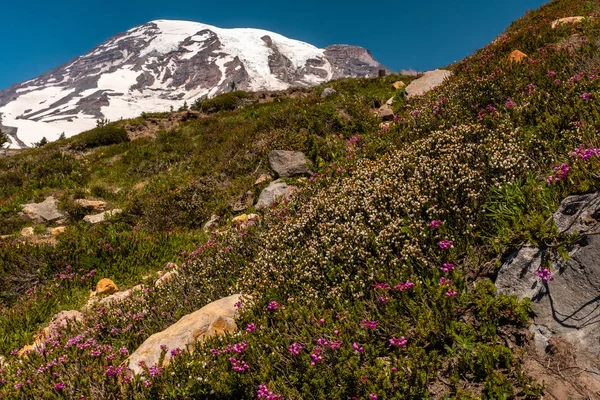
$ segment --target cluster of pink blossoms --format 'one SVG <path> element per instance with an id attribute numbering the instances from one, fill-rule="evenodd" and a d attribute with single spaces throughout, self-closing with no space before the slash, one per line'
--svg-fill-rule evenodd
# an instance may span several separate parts
<path id="1" fill-rule="evenodd" d="M 391 346 L 400 347 L 402 347 L 406 345 L 408 341 L 407 340 L 404 336 L 399 337 L 401 338 L 393 338 L 389 339 L 389 342 Z"/>
<path id="2" fill-rule="evenodd" d="M 281 306 L 278 302 L 274 301 L 272 301 L 268 304 L 267 309 L 270 310 L 276 310 L 280 308 L 281 308 Z"/>
<path id="3" fill-rule="evenodd" d="M 454 271 L 455 267 L 452 263 L 444 263 L 442 267 L 440 267 L 440 271 L 444 273 L 448 273 L 449 272 Z"/>
<path id="4" fill-rule="evenodd" d="M 282 400 L 283 396 L 279 395 L 275 395 L 272 391 L 270 391 L 266 385 L 262 384 L 258 386 L 257 397 L 258 399 L 273 400 Z"/>
<path id="5" fill-rule="evenodd" d="M 235 357 L 231 357 L 227 359 L 231 364 L 233 371 L 241 373 L 247 371 L 249 368 L 248 364 L 245 361 L 236 359 Z"/>
<path id="6" fill-rule="evenodd" d="M 438 243 L 439 248 L 443 250 L 448 249 L 452 247 L 454 242 L 450 240 L 443 240 Z"/>
<path id="7" fill-rule="evenodd" d="M 600 149 L 594 148 L 585 148 L 582 144 L 580 147 L 576 148 L 570 153 L 569 154 L 571 157 L 580 159 L 585 160 L 589 159 L 593 157 L 597 157 L 600 156 Z"/>
<path id="8" fill-rule="evenodd" d="M 548 268 L 543 268 L 545 269 L 539 269 L 536 271 L 536 275 L 543 281 L 547 282 L 549 281 L 553 281 L 552 273 L 551 272 Z"/>
<path id="9" fill-rule="evenodd" d="M 554 168 L 555 173 L 547 178 L 545 182 L 550 183 L 560 181 L 566 179 L 571 170 L 571 168 L 568 164 L 564 163 Z"/>

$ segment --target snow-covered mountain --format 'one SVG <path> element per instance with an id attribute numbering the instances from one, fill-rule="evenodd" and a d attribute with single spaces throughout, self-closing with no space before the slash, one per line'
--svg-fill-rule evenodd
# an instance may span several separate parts
<path id="1" fill-rule="evenodd" d="M 138 116 L 143 112 L 164 111 L 181 106 L 186 100 L 189 105 L 201 96 L 209 97 L 235 89 L 252 91 L 285 89 L 291 86 L 310 86 L 341 77 L 376 76 L 379 69 L 386 69 L 374 59 L 367 50 L 356 46 L 336 45 L 323 49 L 264 30 L 254 29 L 223 29 L 197 22 L 158 20 L 131 29 L 110 39 L 90 52 L 36 78 L 0 91 L 0 126 L 11 138 L 13 148 L 26 147 L 44 137 L 53 141 L 62 133 L 71 136 L 94 127 L 98 118 L 113 120 Z"/>

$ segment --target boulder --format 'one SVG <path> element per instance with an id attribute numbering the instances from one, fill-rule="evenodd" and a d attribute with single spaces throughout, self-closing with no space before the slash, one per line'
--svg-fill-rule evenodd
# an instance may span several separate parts
<path id="1" fill-rule="evenodd" d="M 304 153 L 300 152 L 280 150 L 274 150 L 269 153 L 268 158 L 270 167 L 276 172 L 278 176 L 284 178 L 305 175 L 312 175 L 310 168 L 310 161 L 305 157 Z"/>
<path id="2" fill-rule="evenodd" d="M 273 178 L 272 177 L 271 175 L 267 174 L 261 174 L 257 180 L 254 183 L 255 186 L 258 186 L 271 182 Z"/>
<path id="3" fill-rule="evenodd" d="M 101 295 L 103 294 L 110 295 L 118 291 L 118 288 L 116 284 L 111 280 L 107 278 L 103 278 L 97 283 L 96 290 L 96 294 Z"/>
<path id="4" fill-rule="evenodd" d="M 250 190 L 245 193 L 239 198 L 230 204 L 231 208 L 232 208 L 233 212 L 240 212 L 245 210 L 252 206 L 254 203 L 255 196 L 253 191 Z"/>
<path id="5" fill-rule="evenodd" d="M 76 199 L 74 203 L 77 206 L 81 207 L 98 212 L 106 211 L 105 210 L 107 203 L 104 201 L 100 200 Z"/>
<path id="6" fill-rule="evenodd" d="M 585 19 L 585 17 L 581 16 L 577 16 L 575 17 L 571 17 L 561 18 L 553 21 L 551 24 L 552 29 L 554 29 L 559 26 L 565 24 L 573 24 L 578 23 Z"/>
<path id="7" fill-rule="evenodd" d="M 107 211 L 98 214 L 92 215 L 88 215 L 83 218 L 83 220 L 91 224 L 95 224 L 103 222 L 107 219 L 115 215 L 122 213 L 122 209 L 115 209 Z"/>
<path id="8" fill-rule="evenodd" d="M 380 118 L 384 121 L 389 121 L 393 120 L 394 116 L 394 112 L 391 106 L 387 104 L 384 104 L 384 105 L 380 107 L 377 113 L 378 117 Z"/>
<path id="9" fill-rule="evenodd" d="M 514 295 L 521 299 L 530 297 L 535 314 L 534 323 L 530 329 L 535 335 L 536 349 L 540 356 L 545 354 L 553 340 L 561 339 L 573 346 L 578 365 L 597 380 L 600 373 L 600 305 L 600 238 L 595 233 L 600 231 L 600 193 L 578 196 L 571 196 L 563 200 L 558 210 L 554 215 L 554 220 L 560 232 L 569 233 L 579 232 L 584 235 L 579 241 L 568 248 L 568 259 L 530 246 L 526 246 L 514 252 L 502 266 L 498 274 L 495 284 L 500 294 Z M 543 281 L 535 274 L 539 267 L 550 263 L 553 281 Z"/>
<path id="10" fill-rule="evenodd" d="M 21 230 L 20 235 L 24 237 L 31 237 L 35 235 L 33 227 L 26 227 Z"/>
<path id="11" fill-rule="evenodd" d="M 22 215 L 33 222 L 41 223 L 65 219 L 65 215 L 57 209 L 58 200 L 52 196 L 48 196 L 42 203 L 32 203 L 23 205 Z"/>
<path id="12" fill-rule="evenodd" d="M 256 208 L 263 208 L 270 207 L 277 201 L 282 199 L 286 200 L 290 198 L 291 196 L 297 189 L 295 186 L 289 185 L 285 182 L 278 180 L 273 182 L 266 188 L 261 192 L 260 196 L 256 205 Z"/>
<path id="13" fill-rule="evenodd" d="M 321 98 L 326 98 L 337 94 L 338 92 L 335 90 L 331 88 L 325 88 L 321 94 Z"/>
<path id="14" fill-rule="evenodd" d="M 221 219 L 221 217 L 215 214 L 213 214 L 209 220 L 205 223 L 203 228 L 204 228 L 205 231 L 209 231 L 217 227 Z"/>
<path id="15" fill-rule="evenodd" d="M 454 74 L 450 71 L 446 70 L 436 69 L 436 70 L 425 72 L 420 78 L 416 79 L 409 84 L 406 88 L 406 93 L 408 98 L 417 96 L 421 96 L 425 94 L 431 90 L 439 86 L 448 78 Z"/>
<path id="16" fill-rule="evenodd" d="M 392 85 L 395 90 L 398 90 L 403 88 L 407 86 L 406 85 L 403 81 L 398 81 L 392 84 Z"/>
<path id="17" fill-rule="evenodd" d="M 171 358 L 171 350 L 177 349 L 186 350 L 196 342 L 202 342 L 208 338 L 226 333 L 233 333 L 238 330 L 234 319 L 239 315 L 236 305 L 241 299 L 241 294 L 235 294 L 209 304 L 199 310 L 185 316 L 165 330 L 149 337 L 127 360 L 128 367 L 133 373 L 138 374 L 144 370 L 138 365 L 142 362 L 149 367 L 158 364 L 162 351 L 161 346 L 167 347 L 163 365 L 167 365 Z"/>
<path id="18" fill-rule="evenodd" d="M 524 53 L 518 50 L 515 50 L 511 52 L 509 56 L 509 61 L 513 62 L 517 62 L 519 63 L 523 61 L 524 59 L 528 57 L 527 54 Z"/>
<path id="19" fill-rule="evenodd" d="M 68 311 L 64 311 L 60 312 L 53 317 L 45 331 L 45 338 L 53 337 L 59 334 L 61 329 L 65 328 L 71 323 L 83 323 L 85 318 L 83 314 L 79 311 L 75 310 Z"/>

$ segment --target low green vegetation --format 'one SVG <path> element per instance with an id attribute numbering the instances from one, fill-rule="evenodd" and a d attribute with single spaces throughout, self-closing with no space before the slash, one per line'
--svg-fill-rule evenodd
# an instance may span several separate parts
<path id="1" fill-rule="evenodd" d="M 549 219 L 564 196 L 598 190 L 600 109 L 599 18 L 551 28 L 553 19 L 575 15 L 599 15 L 597 3 L 579 0 L 554 1 L 514 23 L 498 40 L 451 68 L 456 75 L 428 95 L 407 101 L 390 87 L 399 77 L 340 80 L 318 88 L 295 90 L 258 103 L 256 95 L 237 92 L 197 103 L 178 126 L 145 139 L 78 148 L 77 143 L 98 143 L 93 139 L 71 138 L 0 161 L 0 215 L 6 235 L 22 228 L 17 205 L 55 193 L 73 221 L 56 246 L 23 244 L 11 238 L 0 245 L 0 279 L 10 284 L 0 294 L 0 352 L 9 357 L 0 377 L 0 395 L 9 398 L 116 398 L 307 399 L 540 398 L 544 388 L 523 370 L 523 352 L 506 344 L 526 335 L 531 309 L 529 302 L 496 294 L 492 278 L 504 253 L 525 243 L 554 244 L 561 242 Z M 171 363 L 147 366 L 142 376 L 130 377 L 122 363 L 146 338 L 214 300 L 239 292 L 251 296 L 240 305 L 239 333 L 212 338 L 192 350 L 173 349 Z M 255 178 L 268 171 L 267 154 L 272 149 L 302 150 L 315 162 L 315 173 L 292 200 L 262 212 L 262 221 L 222 228 L 221 233 L 207 236 L 199 229 L 213 213 L 231 218 L 230 202 L 250 189 L 258 194 L 262 186 L 254 186 Z M 19 358 L 16 353 L 57 311 L 80 307 L 99 278 L 107 277 L 126 287 L 142 282 L 146 273 L 161 268 L 168 260 L 180 265 L 180 275 L 159 288 L 150 287 L 114 307 L 93 309 L 84 324 L 47 343 L 45 350 Z M 125 210 L 118 218 L 96 228 L 77 221 L 84 214 L 72 206 L 72 200 L 93 195 Z M 372 111 L 394 96 L 395 120 L 382 125 Z M 146 116 L 105 126 L 116 131 L 158 117 Z M 508 55 L 517 48 L 529 56 L 521 62 L 509 62 Z M 325 86 L 334 88 L 339 94 L 323 99 L 319 96 Z M 90 131 L 83 138 L 103 136 L 105 131 Z M 174 119 L 181 113 L 160 116 Z"/>

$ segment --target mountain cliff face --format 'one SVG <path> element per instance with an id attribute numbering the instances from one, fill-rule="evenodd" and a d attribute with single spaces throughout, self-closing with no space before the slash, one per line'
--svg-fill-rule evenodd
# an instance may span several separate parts
<path id="1" fill-rule="evenodd" d="M 323 49 L 267 31 L 255 29 L 223 29 L 195 22 L 157 20 L 116 35 L 90 52 L 36 78 L 0 91 L 0 115 L 2 125 L 11 138 L 11 147 L 26 147 L 46 136 L 50 140 L 56 139 L 63 131 L 68 137 L 94 127 L 96 119 L 105 118 L 113 120 L 138 116 L 142 112 L 165 111 L 204 96 L 212 96 L 233 90 L 277 90 L 295 86 L 312 86 L 335 78 L 376 76 L 379 69 L 385 68 L 375 60 L 366 49 L 354 46 L 336 45 Z"/>

